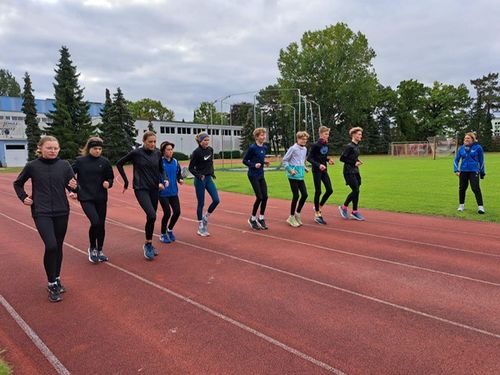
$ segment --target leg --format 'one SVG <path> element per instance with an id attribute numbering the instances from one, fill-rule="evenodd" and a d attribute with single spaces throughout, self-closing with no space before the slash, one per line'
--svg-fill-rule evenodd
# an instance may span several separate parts
<path id="1" fill-rule="evenodd" d="M 63 257 L 63 245 L 65 236 L 67 231 L 69 215 L 54 217 L 54 226 L 57 245 L 57 257 L 56 274 L 56 278 L 59 278 L 60 276 L 61 269 Z"/>
<path id="2" fill-rule="evenodd" d="M 263 177 L 259 179 L 260 188 L 262 195 L 260 207 L 260 215 L 264 215 L 266 209 L 268 198 L 267 188 L 267 184 L 265 178 Z"/>
<path id="3" fill-rule="evenodd" d="M 195 178 L 194 180 L 194 184 L 196 193 L 197 201 L 197 220 L 201 222 L 203 214 L 204 201 L 205 197 L 205 187 L 204 180 L 198 179 L 200 178 Z"/>
<path id="4" fill-rule="evenodd" d="M 329 176 L 327 172 L 326 171 L 321 174 L 321 180 L 325 186 L 325 192 L 323 195 L 319 204 L 320 208 L 324 205 L 333 192 L 331 181 Z"/>
<path id="5" fill-rule="evenodd" d="M 89 249 L 97 249 L 97 240 L 100 224 L 100 220 L 96 205 L 94 201 L 82 201 L 80 202 L 82 209 L 90 222 L 89 235 Z"/>
<path id="6" fill-rule="evenodd" d="M 468 187 L 469 183 L 469 173 L 467 172 L 461 172 L 459 176 L 459 204 L 464 204 L 465 202 L 466 191 Z"/>
<path id="7" fill-rule="evenodd" d="M 137 199 L 141 207 L 146 214 L 145 234 L 146 242 L 152 242 L 153 233 L 154 229 L 154 225 L 156 218 L 156 210 L 158 202 L 158 191 L 138 190 L 134 190 Z"/>
<path id="8" fill-rule="evenodd" d="M 169 199 L 168 197 L 160 196 L 159 198 L 159 202 L 162 208 L 163 212 L 163 216 L 161 222 L 161 234 L 166 234 L 167 226 L 168 221 L 171 215 L 171 212 L 169 204 Z"/>
<path id="9" fill-rule="evenodd" d="M 304 180 L 298 180 L 298 187 L 300 191 L 301 196 L 297 207 L 297 213 L 300 213 L 303 207 L 308 196 L 306 185 Z"/>
<path id="10" fill-rule="evenodd" d="M 206 183 L 205 188 L 209 194 L 212 200 L 212 202 L 208 208 L 208 213 L 210 214 L 213 212 L 220 202 L 217 189 L 215 184 L 211 176 L 206 176 L 205 179 L 206 179 Z"/>
<path id="11" fill-rule="evenodd" d="M 52 283 L 56 282 L 57 273 L 58 249 L 58 243 L 56 238 L 55 229 L 53 218 L 49 217 L 38 217 L 34 219 L 35 225 L 43 242 L 45 246 L 45 250 L 43 262 L 48 282 Z"/>
<path id="12" fill-rule="evenodd" d="M 169 203 L 172 209 L 173 214 L 172 215 L 170 221 L 168 225 L 168 231 L 172 231 L 177 221 L 180 216 L 181 211 L 180 208 L 180 204 L 179 197 L 177 196 L 171 196 L 173 197 L 169 197 Z"/>
<path id="13" fill-rule="evenodd" d="M 288 178 L 292 193 L 292 198 L 290 210 L 290 215 L 294 215 L 296 211 L 297 203 L 299 199 L 299 191 L 298 180 L 293 179 L 289 179 Z"/>
<path id="14" fill-rule="evenodd" d="M 249 175 L 249 180 L 254 191 L 256 198 L 252 208 L 252 216 L 255 217 L 257 213 L 259 207 L 262 201 L 262 196 L 261 185 L 260 185 L 258 177 L 250 176 Z"/>
<path id="15" fill-rule="evenodd" d="M 314 198 L 314 208 L 317 213 L 320 209 L 320 205 L 321 187 L 322 172 L 313 172 L 313 179 L 315 191 Z"/>
<path id="16" fill-rule="evenodd" d="M 96 207 L 99 218 L 99 226 L 97 236 L 97 247 L 98 251 L 102 251 L 103 245 L 104 245 L 105 231 L 105 224 L 107 213 L 107 203 L 106 201 L 102 201 L 100 202 L 96 202 Z"/>
<path id="17" fill-rule="evenodd" d="M 471 173 L 470 176 L 470 184 L 473 192 L 474 192 L 476 200 L 478 206 L 483 206 L 483 202 L 482 193 L 480 189 L 479 174 L 477 173 Z"/>
<path id="18" fill-rule="evenodd" d="M 347 174 L 346 176 L 345 174 L 346 185 L 347 185 L 351 188 L 351 192 L 347 197 L 344 203 L 345 208 L 346 207 L 352 202 L 353 202 L 353 210 L 355 211 L 357 210 L 357 206 L 359 195 L 359 184 L 358 180 L 357 175 L 353 174 Z"/>

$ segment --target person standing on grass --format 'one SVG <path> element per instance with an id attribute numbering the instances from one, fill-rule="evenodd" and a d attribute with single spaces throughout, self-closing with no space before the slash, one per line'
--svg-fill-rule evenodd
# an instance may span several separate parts
<path id="1" fill-rule="evenodd" d="M 203 237 L 209 236 L 208 227 L 208 219 L 220 202 L 217 189 L 213 179 L 215 178 L 213 162 L 213 158 L 214 150 L 209 146 L 210 138 L 207 132 L 201 132 L 195 138 L 199 146 L 192 153 L 188 169 L 194 177 L 194 183 L 197 200 L 197 211 L 198 229 L 197 234 Z M 203 212 L 205 197 L 205 190 L 209 193 L 212 201 L 205 214 Z"/>
<path id="2" fill-rule="evenodd" d="M 249 225 L 253 230 L 268 229 L 268 227 L 265 222 L 264 216 L 268 198 L 266 181 L 264 175 L 264 166 L 269 165 L 269 162 L 265 160 L 268 148 L 264 144 L 266 136 L 266 128 L 256 128 L 253 132 L 255 143 L 250 145 L 246 153 L 243 158 L 243 164 L 248 167 L 248 178 L 255 193 L 256 199 L 253 205 L 251 216 L 248 221 Z M 258 219 L 256 215 L 260 205 L 260 214 Z"/>
<path id="3" fill-rule="evenodd" d="M 81 152 L 82 156 L 78 157 L 72 167 L 77 177 L 78 187 L 78 192 L 77 197 L 85 214 L 90 221 L 89 236 L 88 258 L 91 263 L 96 263 L 108 261 L 108 257 L 104 254 L 103 249 L 105 234 L 105 224 L 107 211 L 108 189 L 113 186 L 114 176 L 112 166 L 108 159 L 102 156 L 103 142 L 101 138 L 97 137 L 90 137 Z"/>
<path id="4" fill-rule="evenodd" d="M 343 219 L 349 219 L 348 210 L 348 206 L 352 201 L 352 210 L 351 217 L 356 220 L 362 221 L 365 220 L 364 216 L 358 211 L 359 193 L 359 189 L 361 185 L 361 178 L 358 167 L 364 163 L 359 158 L 360 152 L 359 147 L 359 143 L 362 139 L 363 131 L 362 127 L 354 127 L 350 129 L 349 134 L 351 137 L 351 141 L 345 148 L 339 160 L 344 163 L 343 173 L 346 185 L 350 186 L 351 192 L 347 197 L 343 205 L 338 207 L 340 214 Z"/>
<path id="5" fill-rule="evenodd" d="M 132 162 L 133 166 L 133 185 L 134 193 L 139 204 L 146 214 L 145 235 L 145 242 L 143 246 L 144 257 L 148 260 L 153 260 L 158 253 L 152 243 L 154 228 L 159 197 L 159 190 L 163 190 L 169 183 L 164 171 L 163 166 L 161 153 L 156 147 L 156 134 L 151 131 L 146 131 L 143 136 L 143 146 L 133 150 L 116 162 L 116 166 L 124 182 L 123 193 L 128 189 L 129 182 L 123 166 L 128 162 Z M 159 182 L 159 176 L 162 176 L 163 182 Z"/>
<path id="6" fill-rule="evenodd" d="M 325 126 L 319 126 L 319 137 L 318 142 L 312 145 L 307 160 L 312 166 L 312 171 L 315 190 L 314 201 L 314 206 L 315 214 L 314 218 L 315 222 L 322 225 L 326 225 L 326 221 L 323 218 L 321 209 L 333 192 L 331 181 L 327 169 L 328 164 L 333 165 L 334 163 L 333 159 L 328 158 L 328 150 L 329 152 L 328 143 L 330 129 Z M 321 186 L 322 182 L 325 186 L 325 192 L 321 198 Z"/>
<path id="7" fill-rule="evenodd" d="M 300 213 L 307 198 L 308 194 L 304 179 L 305 174 L 309 170 L 305 167 L 305 163 L 307 151 L 306 144 L 309 138 L 309 134 L 303 130 L 296 133 L 296 143 L 288 149 L 282 161 L 292 192 L 292 198 L 290 210 L 290 215 L 286 221 L 291 227 L 298 227 L 303 225 Z M 299 190 L 300 192 L 300 201 L 299 198 Z"/>
<path id="8" fill-rule="evenodd" d="M 178 193 L 179 191 L 178 184 L 182 185 L 183 183 L 180 166 L 177 160 L 173 156 L 175 144 L 165 141 L 160 145 L 160 151 L 163 156 L 162 159 L 163 168 L 170 183 L 166 188 L 160 191 L 159 198 L 160 204 L 164 213 L 161 222 L 161 232 L 160 241 L 164 243 L 170 243 L 176 240 L 173 229 L 181 213 Z"/>
<path id="9" fill-rule="evenodd" d="M 476 201 L 478 205 L 478 214 L 484 214 L 485 210 L 483 206 L 483 200 L 479 180 L 484 178 L 485 174 L 484 153 L 481 145 L 477 142 L 475 134 L 471 132 L 465 134 L 463 145 L 457 151 L 454 161 L 454 172 L 459 178 L 459 206 L 457 210 L 461 212 L 464 211 L 464 207 L 466 192 L 470 181 L 471 188 L 475 195 Z"/>
<path id="10" fill-rule="evenodd" d="M 13 184 L 16 194 L 25 206 L 31 206 L 31 213 L 40 236 L 45 245 L 44 266 L 48 282 L 48 298 L 50 302 L 58 302 L 62 300 L 61 293 L 65 293 L 65 289 L 61 283 L 60 275 L 63 257 L 63 244 L 67 229 L 70 209 L 67 197 L 66 190 L 73 191 L 78 187 L 70 164 L 66 161 L 61 160 L 58 156 L 60 149 L 58 140 L 51 136 L 44 136 L 39 140 L 37 154 L 38 158 L 27 163 Z M 25 191 L 24 186 L 28 179 L 31 179 L 31 195 Z"/>

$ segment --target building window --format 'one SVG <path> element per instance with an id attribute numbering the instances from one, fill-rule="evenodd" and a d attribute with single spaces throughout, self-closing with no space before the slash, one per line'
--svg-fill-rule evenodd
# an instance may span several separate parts
<path id="1" fill-rule="evenodd" d="M 6 147 L 6 150 L 25 150 L 25 145 L 21 144 L 8 144 L 4 147 Z"/>

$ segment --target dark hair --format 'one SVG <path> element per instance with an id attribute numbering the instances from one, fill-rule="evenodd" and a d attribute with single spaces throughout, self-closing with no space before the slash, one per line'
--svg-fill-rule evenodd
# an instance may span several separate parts
<path id="1" fill-rule="evenodd" d="M 168 141 L 165 141 L 161 143 L 160 150 L 162 155 L 163 155 L 167 146 L 171 146 L 173 150 L 175 148 L 175 144 L 172 143 Z"/>
<path id="2" fill-rule="evenodd" d="M 82 156 L 88 155 L 89 151 L 92 147 L 102 147 L 103 145 L 103 141 L 101 138 L 97 137 L 90 137 L 87 141 L 81 152 L 80 152 Z"/>
<path id="3" fill-rule="evenodd" d="M 143 142 L 145 142 L 149 137 L 154 136 L 156 137 L 156 133 L 152 131 L 148 131 L 144 132 L 142 139 Z"/>

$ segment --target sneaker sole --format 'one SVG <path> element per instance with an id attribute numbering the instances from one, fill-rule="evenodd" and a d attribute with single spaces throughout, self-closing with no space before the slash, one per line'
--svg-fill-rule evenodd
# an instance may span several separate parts
<path id="1" fill-rule="evenodd" d="M 203 233 L 198 231 L 197 234 L 202 237 L 207 237 L 210 235 L 207 233 Z"/>
<path id="2" fill-rule="evenodd" d="M 365 221 L 365 219 L 364 218 L 360 219 L 362 218 L 356 218 L 355 216 L 351 216 L 352 219 L 359 221 Z"/>

